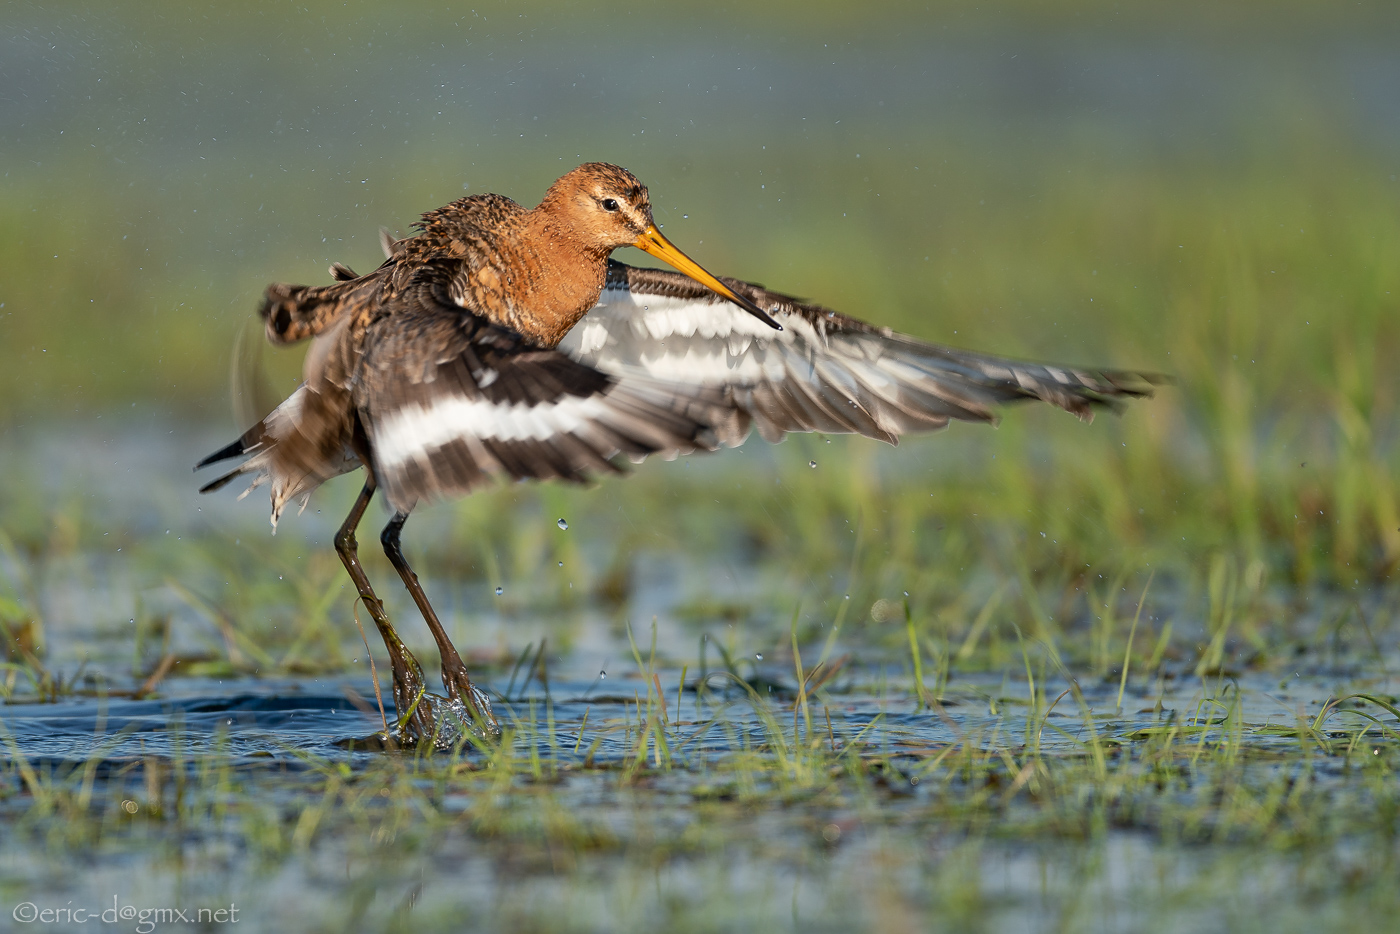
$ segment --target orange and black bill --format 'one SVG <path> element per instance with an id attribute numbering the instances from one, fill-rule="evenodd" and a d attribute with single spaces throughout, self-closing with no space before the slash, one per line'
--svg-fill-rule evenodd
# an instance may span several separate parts
<path id="1" fill-rule="evenodd" d="M 724 298 L 738 305 L 755 317 L 776 330 L 782 330 L 782 326 L 757 305 L 728 287 L 687 256 L 665 238 L 654 225 L 649 225 L 644 233 L 634 242 L 634 246 L 664 261 L 686 275 L 707 287 Z"/>

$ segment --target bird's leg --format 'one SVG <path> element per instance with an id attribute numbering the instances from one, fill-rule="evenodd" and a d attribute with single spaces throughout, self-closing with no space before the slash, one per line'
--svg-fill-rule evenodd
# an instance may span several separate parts
<path id="1" fill-rule="evenodd" d="M 421 665 L 400 639 L 375 593 L 358 559 L 355 531 L 374 493 L 375 482 L 371 474 L 335 538 L 335 546 L 365 606 L 378 628 L 390 657 L 395 707 L 399 717 L 413 711 L 403 726 L 405 733 L 416 740 L 432 737 L 435 729 L 432 705 L 426 694 L 426 684 Z"/>
<path id="2" fill-rule="evenodd" d="M 490 702 L 485 693 L 473 685 L 458 652 L 445 631 L 423 590 L 416 574 L 410 567 L 401 550 L 400 539 L 401 531 L 408 517 L 407 513 L 397 512 L 382 531 L 381 541 L 387 557 L 396 569 L 421 612 L 436 642 L 440 652 L 444 685 L 449 697 L 463 702 L 489 733 L 499 733 L 499 726 L 493 714 Z"/>

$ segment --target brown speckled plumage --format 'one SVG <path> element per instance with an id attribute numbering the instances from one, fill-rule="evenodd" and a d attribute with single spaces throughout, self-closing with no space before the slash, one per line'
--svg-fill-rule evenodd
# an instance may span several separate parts
<path id="1" fill-rule="evenodd" d="M 624 169 L 597 162 L 580 167 L 553 184 L 537 208 L 528 211 L 509 198 L 495 194 L 468 196 L 421 215 L 417 235 L 395 242 L 388 260 L 371 274 L 321 287 L 274 284 L 268 288 L 261 311 L 270 341 L 279 344 L 293 343 L 319 334 L 345 312 L 352 311 L 351 342 L 380 317 L 393 314 L 418 290 L 426 290 L 437 303 L 465 310 L 515 332 L 537 347 L 552 349 L 597 301 L 605 282 L 608 256 L 615 247 L 630 244 L 652 223 L 647 189 Z M 602 224 L 593 209 L 594 193 L 601 191 L 623 196 L 633 224 L 625 226 L 619 239 L 616 224 Z M 339 265 L 340 276 L 350 271 Z"/>

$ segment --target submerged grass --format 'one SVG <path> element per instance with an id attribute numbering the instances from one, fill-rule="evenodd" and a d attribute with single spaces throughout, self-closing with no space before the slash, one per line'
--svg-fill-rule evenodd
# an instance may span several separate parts
<path id="1" fill-rule="evenodd" d="M 0 803 L 9 831 L 3 850 L 5 896 L 84 892 L 47 874 L 76 857 L 136 859 L 158 875 L 181 865 L 180 904 L 243 900 L 249 922 L 330 930 L 350 919 L 362 930 L 439 929 L 716 930 L 775 920 L 815 929 L 1005 929 L 1302 930 L 1342 918 L 1366 927 L 1394 909 L 1400 713 L 1390 700 L 1363 693 L 1331 700 L 1314 716 L 1260 724 L 1245 713 L 1238 688 L 1205 681 L 1195 710 L 1164 711 L 1143 723 L 1095 712 L 1076 684 L 1044 673 L 1052 658 L 1046 647 L 1026 647 L 1026 679 L 997 701 L 1025 705 L 1024 728 L 1019 715 L 962 723 L 957 739 L 929 743 L 882 727 L 881 718 L 847 717 L 845 694 L 820 688 L 805 699 L 815 717 L 794 719 L 746 686 L 721 696 L 666 697 L 649 659 L 639 653 L 636 703 L 615 719 L 561 720 L 543 697 L 516 708 L 501 744 L 440 754 L 331 758 L 294 750 L 276 766 L 240 760 L 216 746 L 203 753 L 176 755 L 110 758 L 101 751 L 66 763 L 31 762 L 6 732 Z M 253 886 L 299 891 L 295 904 L 279 907 L 248 898 Z M 620 733 L 623 741 L 606 763 L 570 753 Z M 930 699 L 935 721 L 969 697 L 950 693 Z M 917 708 L 920 694 L 902 690 L 885 697 L 890 710 Z M 723 749 L 706 746 L 705 734 L 729 734 Z M 15 852 L 34 853 L 39 863 L 19 867 Z M 1078 709 L 1056 712 L 1067 693 Z"/>

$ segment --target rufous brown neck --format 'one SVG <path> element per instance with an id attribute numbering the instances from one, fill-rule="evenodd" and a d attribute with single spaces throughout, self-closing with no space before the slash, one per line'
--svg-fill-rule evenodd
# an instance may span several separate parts
<path id="1" fill-rule="evenodd" d="M 597 302 L 606 281 L 607 260 L 611 250 L 592 247 L 581 242 L 568 225 L 542 205 L 528 213 L 517 233 L 523 259 L 520 289 L 510 296 L 513 313 L 509 325 L 539 346 L 549 348 L 556 346 L 568 332 Z"/>

